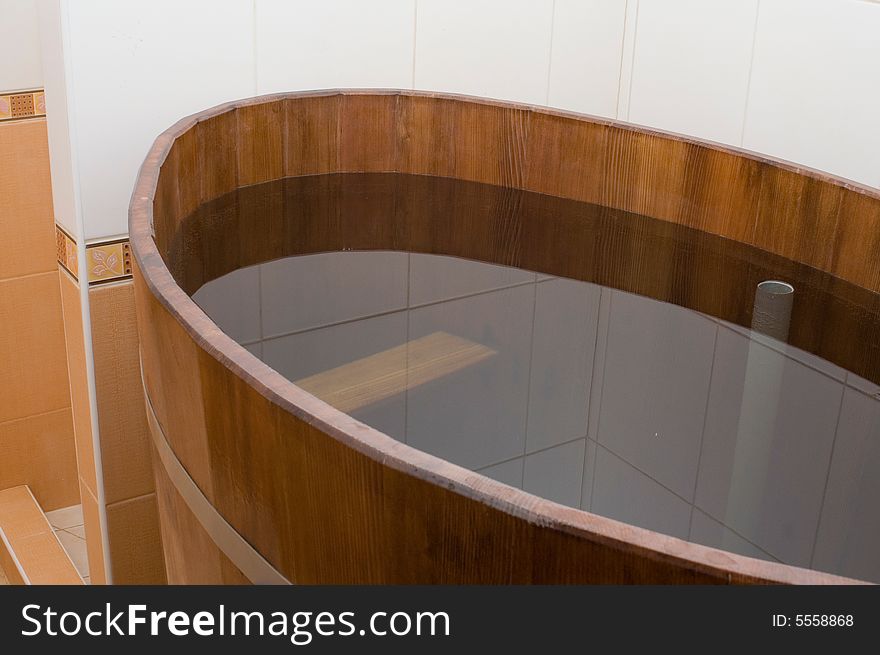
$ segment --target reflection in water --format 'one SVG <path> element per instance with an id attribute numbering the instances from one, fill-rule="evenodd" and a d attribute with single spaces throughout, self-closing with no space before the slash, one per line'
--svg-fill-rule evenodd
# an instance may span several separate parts
<path id="1" fill-rule="evenodd" d="M 288 255 L 282 251 L 241 259 L 248 264 L 201 286 L 192 296 L 223 330 L 274 369 L 345 412 L 403 442 L 537 495 L 686 539 L 761 558 L 880 581 L 880 402 L 876 385 L 843 369 L 852 345 L 835 347 L 833 325 L 859 325 L 874 300 L 836 300 L 837 282 L 790 275 L 795 291 L 772 281 L 778 272 L 747 258 L 749 289 L 741 289 L 736 323 L 709 316 L 696 300 L 693 309 L 620 290 L 624 283 L 607 286 L 520 269 L 449 256 L 402 251 L 354 251 Z M 836 364 L 785 342 L 815 344 L 814 351 L 834 355 Z M 729 281 L 729 264 L 707 273 Z M 689 298 L 706 299 L 708 292 L 692 286 Z M 851 311 L 824 311 L 838 302 Z M 663 292 L 662 300 L 675 300 L 677 291 Z M 867 338 L 862 344 L 867 354 L 875 348 Z"/>

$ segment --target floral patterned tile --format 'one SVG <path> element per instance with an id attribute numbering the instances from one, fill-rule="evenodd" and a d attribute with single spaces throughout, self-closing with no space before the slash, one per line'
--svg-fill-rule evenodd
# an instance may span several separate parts
<path id="1" fill-rule="evenodd" d="M 130 245 L 127 239 L 118 239 L 110 241 L 86 244 L 86 275 L 89 285 L 93 285 L 120 280 L 129 279 L 132 275 L 132 262 Z M 79 276 L 78 248 L 75 240 L 63 230 L 60 226 L 56 225 L 56 252 L 58 262 L 78 280 Z"/>

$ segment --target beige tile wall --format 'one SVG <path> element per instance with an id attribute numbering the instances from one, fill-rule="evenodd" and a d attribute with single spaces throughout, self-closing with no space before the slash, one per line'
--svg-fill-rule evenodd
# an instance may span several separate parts
<path id="1" fill-rule="evenodd" d="M 58 281 L 48 150 L 45 118 L 0 124 L 0 243 L 4 247 L 0 261 L 0 430 L 0 489 L 28 483 L 44 510 L 78 504 L 79 496 L 60 291 Z"/>
<path id="2" fill-rule="evenodd" d="M 115 584 L 165 584 L 166 578 L 159 527 L 150 449 L 141 381 L 133 283 L 129 281 L 93 286 L 89 292 L 96 389 L 104 487 L 113 580 Z"/>

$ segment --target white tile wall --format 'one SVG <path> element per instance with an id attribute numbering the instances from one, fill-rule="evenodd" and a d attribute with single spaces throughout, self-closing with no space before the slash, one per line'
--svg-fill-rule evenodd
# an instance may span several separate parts
<path id="1" fill-rule="evenodd" d="M 407 275 L 408 257 L 406 253 L 347 252 L 319 254 L 281 259 L 261 265 L 262 329 L 264 337 L 273 337 L 301 330 L 405 308 L 407 303 Z"/>
<path id="2" fill-rule="evenodd" d="M 306 89 L 358 87 L 411 88 L 413 79 L 415 0 L 373 0 L 369 2 L 357 0 L 256 0 L 257 93 L 267 93 Z"/>
<path id="3" fill-rule="evenodd" d="M 876 504 L 880 496 L 880 401 L 848 388 L 845 393 L 823 509 L 812 564 L 816 568 L 880 583 L 880 516 Z"/>
<path id="4" fill-rule="evenodd" d="M 880 186 L 880 130 L 877 122 L 880 104 L 880 4 L 855 0 L 762 0 L 756 34 L 754 60 L 743 146 L 824 170 L 871 185 Z"/>
<path id="5" fill-rule="evenodd" d="M 527 451 L 531 452 L 586 435 L 599 306 L 600 287 L 564 279 L 555 279 L 537 284 L 528 407 Z"/>
<path id="6" fill-rule="evenodd" d="M 479 472 L 486 476 L 503 483 L 520 489 L 522 485 L 524 458 L 520 457 L 515 459 L 481 469 Z"/>
<path id="7" fill-rule="evenodd" d="M 0 63 L 0 92 L 43 87 L 38 9 L 36 0 L 0 0 Z"/>
<path id="8" fill-rule="evenodd" d="M 406 315 L 401 312 L 365 319 L 351 323 L 346 323 L 263 341 L 263 358 L 266 363 L 290 380 L 297 380 L 406 343 Z"/>
<path id="9" fill-rule="evenodd" d="M 419 0 L 417 14 L 415 87 L 540 104 L 546 102 L 549 78 L 551 32 L 553 0 Z"/>
<path id="10" fill-rule="evenodd" d="M 693 542 L 739 554 L 766 560 L 772 560 L 773 558 L 756 546 L 743 538 L 725 526 L 698 509 L 694 508 L 692 517 L 689 540 Z"/>
<path id="11" fill-rule="evenodd" d="M 257 342 L 261 337 L 260 312 L 261 308 L 260 287 L 260 266 L 250 266 L 227 274 L 202 286 L 192 297 L 207 315 L 230 337 L 240 343 Z"/>
<path id="12" fill-rule="evenodd" d="M 614 118 L 616 113 L 626 7 L 626 0 L 555 0 L 554 8 L 548 105 L 588 114 Z"/>
<path id="13" fill-rule="evenodd" d="M 86 239 L 127 233 L 127 209 L 137 172 L 154 138 L 179 118 L 222 102 L 254 94 L 253 3 L 249 0 L 156 0 L 139 4 L 135 11 L 130 4 L 112 0 L 93 0 L 89 2 L 69 2 L 70 42 L 69 58 L 75 101 L 71 108 L 75 121 L 73 128 Z"/>
<path id="14" fill-rule="evenodd" d="M 613 292 L 611 303 L 598 436 L 600 443 L 684 498 L 693 498 L 717 324 L 693 312 L 682 311 L 679 307 L 627 293 Z"/>
<path id="15" fill-rule="evenodd" d="M 480 468 L 524 454 L 526 413 L 529 377 L 528 363 L 531 343 L 535 285 L 529 284 L 420 308 L 410 311 L 409 339 L 415 339 L 440 329 L 496 349 L 497 354 L 455 374 L 409 391 L 407 411 L 407 443 L 469 468 Z"/>
<path id="16" fill-rule="evenodd" d="M 561 504 L 573 507 L 580 507 L 583 475 L 585 463 L 585 439 L 580 439 L 575 441 L 553 447 L 525 457 L 524 465 L 523 488 L 526 491 Z"/>
<path id="17" fill-rule="evenodd" d="M 628 114 L 625 118 L 633 122 L 731 144 L 740 144 L 748 86 L 754 29 L 758 0 L 639 0 Z"/>
<path id="18" fill-rule="evenodd" d="M 74 174 L 73 155 L 75 144 L 71 143 L 68 78 L 65 68 L 65 50 L 64 46 L 66 15 L 62 13 L 58 0 L 40 0 L 39 7 L 41 54 L 47 109 L 47 129 L 55 220 L 73 237 L 81 236 L 77 225 L 78 202 L 78 181 Z"/>
<path id="19" fill-rule="evenodd" d="M 841 383 L 726 328 L 721 328 L 718 335 L 696 496 L 696 505 L 775 557 L 787 563 L 808 566 L 820 511 L 843 390 Z"/>
<path id="20" fill-rule="evenodd" d="M 494 265 L 458 258 L 413 253 L 410 257 L 410 281 L 409 302 L 411 306 L 455 298 L 535 280 L 535 274 L 515 268 Z"/>
<path id="21" fill-rule="evenodd" d="M 600 445 L 597 451 L 595 477 L 593 486 L 591 511 L 605 516 L 641 527 L 661 532 L 684 539 L 688 537 L 691 508 L 690 504 Z"/>
<path id="22" fill-rule="evenodd" d="M 50 120 L 56 211 L 67 229 L 76 230 L 71 207 L 82 207 L 85 238 L 102 238 L 126 233 L 128 200 L 136 171 L 155 136 L 178 118 L 226 100 L 270 91 L 337 86 L 411 87 L 456 92 L 550 105 L 624 119 L 739 145 L 880 186 L 880 132 L 875 125 L 880 109 L 880 85 L 873 84 L 880 59 L 880 4 L 855 0 L 761 0 L 728 0 L 387 0 L 365 3 L 354 0 L 203 0 L 124 3 L 107 0 L 64 2 L 41 0 L 41 13 L 59 15 L 70 28 L 65 62 L 51 54 L 62 45 L 56 29 L 44 30 L 42 57 Z M 3 25 L 14 36 L 0 39 L 3 48 L 33 38 L 30 2 L 4 0 Z M 15 65 L 5 73 L 37 79 L 27 64 Z M 71 98 L 63 98 L 63 66 L 68 65 Z"/>

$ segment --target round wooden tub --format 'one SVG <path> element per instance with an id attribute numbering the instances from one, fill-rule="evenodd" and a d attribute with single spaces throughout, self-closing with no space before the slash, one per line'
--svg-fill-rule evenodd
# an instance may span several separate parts
<path id="1" fill-rule="evenodd" d="M 167 570 L 170 583 L 641 583 L 839 583 L 853 580 L 713 549 L 545 500 L 405 445 L 335 409 L 281 376 L 220 330 L 190 297 L 201 285 L 242 267 L 295 254 L 356 250 L 403 251 L 455 256 L 595 283 L 682 306 L 743 327 L 752 324 L 755 284 L 770 278 L 791 277 L 812 290 L 796 308 L 788 343 L 876 383 L 880 366 L 877 344 L 880 280 L 880 196 L 872 189 L 730 148 L 559 111 L 448 95 L 395 91 L 330 91 L 274 95 L 229 103 L 183 119 L 158 138 L 144 161 L 132 196 L 130 218 L 144 389 L 154 448 L 154 465 Z M 239 190 L 274 180 L 345 173 L 395 174 L 491 185 L 499 205 L 483 214 L 451 211 L 441 203 L 425 211 L 408 211 L 403 192 L 392 202 L 359 200 L 358 212 L 329 211 L 319 199 L 279 211 L 271 195 L 258 202 L 225 201 L 230 218 L 194 219 L 200 208 Z M 590 204 L 591 214 L 526 210 L 536 198 L 542 202 Z"/>

